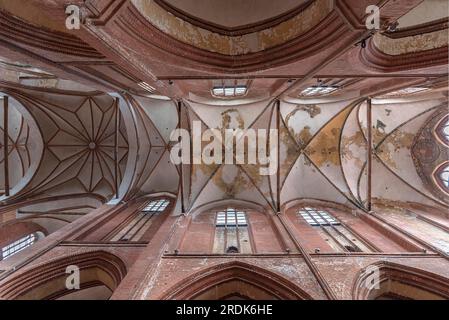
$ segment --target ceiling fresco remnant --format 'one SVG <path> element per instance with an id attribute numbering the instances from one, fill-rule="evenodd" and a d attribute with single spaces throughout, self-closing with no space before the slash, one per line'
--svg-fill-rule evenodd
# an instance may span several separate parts
<path id="1" fill-rule="evenodd" d="M 235 160 L 232 165 L 228 164 L 192 164 L 191 169 L 191 193 L 189 197 L 193 206 L 204 205 L 203 201 L 207 202 L 233 198 L 240 199 L 254 198 L 256 202 L 272 206 L 273 201 L 269 188 L 268 178 L 260 175 L 259 170 L 261 165 L 257 160 L 255 164 L 238 164 Z M 224 138 L 225 129 L 239 129 L 244 131 L 248 129 L 269 129 L 273 110 L 273 105 L 268 102 L 244 105 L 238 108 L 240 109 L 215 106 L 214 110 L 211 115 L 210 106 L 201 105 L 188 101 L 189 114 L 194 114 L 190 121 L 202 121 L 202 130 L 211 129 L 218 129 Z M 235 137 L 232 143 L 232 158 L 236 159 L 237 145 L 243 141 L 245 147 L 243 157 L 248 160 L 248 155 L 256 146 L 250 145 L 248 141 L 241 137 Z M 225 142 L 219 137 L 214 137 L 219 140 L 224 150 L 226 149 Z M 223 161 L 226 156 L 223 151 Z M 249 196 L 250 192 L 256 195 Z M 204 150 L 204 140 L 202 146 Z M 205 199 L 210 196 L 210 200 Z"/>
<path id="2" fill-rule="evenodd" d="M 441 100 L 431 100 L 417 104 L 408 104 L 410 107 L 406 115 L 402 115 L 400 120 L 396 117 L 390 121 L 384 120 L 387 123 L 394 126 L 394 128 L 386 127 L 385 131 L 378 141 L 375 149 L 377 158 L 399 179 L 417 192 L 432 202 L 441 203 L 440 199 L 428 190 L 433 189 L 428 187 L 428 179 L 423 179 L 421 163 L 425 163 L 433 158 L 437 158 L 439 152 L 434 143 L 435 140 L 430 135 L 429 129 L 425 130 L 426 123 L 431 120 L 436 121 L 435 114 L 444 110 L 448 102 L 443 99 Z M 378 114 L 382 119 L 386 119 L 385 113 L 380 111 L 387 108 L 381 104 L 376 106 L 379 110 Z M 423 149 L 425 139 L 420 132 L 426 132 L 431 143 L 425 145 L 425 149 Z M 395 114 L 402 103 L 395 106 L 387 106 L 391 110 L 391 115 Z"/>
<path id="3" fill-rule="evenodd" d="M 326 110 L 326 112 L 315 112 L 313 118 L 309 113 L 310 108 L 281 102 L 280 111 L 285 114 L 279 122 L 280 183 L 282 192 L 286 180 L 291 176 L 297 175 L 296 170 L 303 170 L 308 166 L 314 172 L 323 176 L 322 183 L 329 184 L 335 199 L 321 193 L 326 200 L 345 203 L 363 207 L 366 203 L 366 176 L 367 154 L 366 125 L 360 120 L 360 115 L 366 108 L 366 103 L 346 101 L 322 106 L 318 104 L 313 106 L 313 110 Z M 415 187 L 417 174 L 412 163 L 412 147 L 416 134 L 423 121 L 443 100 L 434 100 L 426 104 L 416 103 L 414 110 L 400 119 L 396 115 L 393 120 L 385 120 L 394 116 L 402 103 L 373 104 L 373 115 L 382 115 L 373 119 L 373 138 L 375 155 L 386 167 L 395 172 Z M 259 164 L 231 165 L 222 166 L 201 164 L 191 166 L 191 189 L 196 191 L 189 196 L 190 201 L 198 199 L 206 203 L 221 199 L 241 197 L 243 191 L 248 192 L 252 190 L 257 197 L 251 200 L 261 205 L 269 205 L 276 209 L 276 197 L 272 191 L 277 187 L 271 184 L 272 179 L 261 177 L 258 173 Z M 256 105 L 247 105 L 238 110 L 234 108 L 211 106 L 212 112 L 204 106 L 189 102 L 187 107 L 196 120 L 202 119 L 202 130 L 206 130 L 209 125 L 220 130 L 232 128 L 244 129 L 249 127 L 243 116 L 250 109 L 256 110 Z M 259 103 L 257 119 L 257 128 L 269 128 L 272 117 L 276 117 L 276 110 L 266 101 L 266 107 Z M 218 119 L 214 122 L 212 113 L 217 113 Z M 301 157 L 302 166 L 294 165 Z M 301 184 L 307 185 L 310 181 L 302 180 Z M 381 129 L 377 122 L 384 124 Z M 414 176 L 409 170 L 415 170 Z"/>
<path id="4" fill-rule="evenodd" d="M 411 143 L 413 143 L 414 135 L 410 133 L 404 132 L 399 129 L 389 135 L 388 137 L 386 136 L 383 137 L 384 142 L 378 147 L 378 152 L 380 155 L 379 157 L 390 167 L 398 169 L 398 164 L 394 160 L 391 155 L 398 151 L 402 148 L 405 147 L 410 150 Z"/>
<path id="5" fill-rule="evenodd" d="M 441 119 L 435 127 L 434 130 L 435 135 L 438 141 L 443 144 L 449 146 L 449 115 L 447 115 L 442 118 Z"/>

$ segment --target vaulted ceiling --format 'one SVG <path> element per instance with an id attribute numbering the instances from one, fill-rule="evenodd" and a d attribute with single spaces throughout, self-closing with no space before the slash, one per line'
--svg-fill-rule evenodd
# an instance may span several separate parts
<path id="1" fill-rule="evenodd" d="M 18 169 L 9 177 L 10 195 L 1 199 L 9 206 L 26 199 L 28 207 L 22 209 L 23 214 L 52 214 L 67 221 L 67 215 L 78 216 L 102 203 L 124 201 L 144 195 L 166 193 L 178 196 L 180 210 L 193 211 L 226 201 L 239 202 L 265 210 L 275 211 L 297 199 L 318 199 L 367 210 L 375 203 L 414 202 L 444 208 L 448 206 L 448 195 L 434 190 L 426 160 L 421 155 L 431 153 L 425 129 L 445 113 L 447 107 L 448 21 L 442 11 L 447 8 L 447 1 L 289 0 L 279 4 L 272 1 L 188 1 L 168 0 L 146 1 L 75 1 L 82 8 L 83 22 L 80 30 L 67 30 L 65 8 L 74 1 L 24 1 L 19 7 L 16 1 L 1 0 L 0 5 L 0 90 L 9 97 L 9 165 Z M 263 177 L 259 173 L 260 164 L 174 165 L 170 159 L 170 133 L 177 128 L 192 129 L 194 121 L 201 123 L 201 129 L 279 129 L 279 174 Z M 231 99 L 213 97 L 212 88 L 225 85 L 247 86 L 247 95 Z M 377 3 L 381 11 L 382 29 L 374 33 L 365 26 L 366 6 Z M 337 89 L 327 94 L 308 96 L 303 91 L 312 86 L 329 86 Z M 427 89 L 417 93 L 392 95 L 387 93 L 410 87 Z M 74 196 L 86 203 L 77 207 Z M 52 204 L 56 198 L 61 205 Z"/>

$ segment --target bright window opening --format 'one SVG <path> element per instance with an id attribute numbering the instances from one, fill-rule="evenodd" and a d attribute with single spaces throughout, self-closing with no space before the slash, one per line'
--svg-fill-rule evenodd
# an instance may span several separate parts
<path id="1" fill-rule="evenodd" d="M 439 170 L 439 174 L 438 178 L 439 178 L 443 186 L 448 190 L 449 190 L 449 163 L 446 163 L 446 164 L 443 168 Z"/>
<path id="2" fill-rule="evenodd" d="M 412 94 L 425 91 L 429 89 L 428 88 L 420 87 L 408 87 L 410 88 L 406 88 L 392 92 L 386 94 L 384 95 L 388 97 L 395 96 L 400 96 Z"/>
<path id="3" fill-rule="evenodd" d="M 237 211 L 234 209 L 227 209 L 226 211 L 222 211 L 217 213 L 216 222 L 216 226 L 219 227 L 230 227 L 243 226 L 247 226 L 247 222 L 245 214 L 243 211 Z"/>
<path id="4" fill-rule="evenodd" d="M 240 86 L 219 86 L 215 87 L 212 89 L 212 93 L 214 96 L 221 97 L 237 97 L 246 95 L 247 91 L 247 87 L 242 85 L 238 85 Z"/>
<path id="5" fill-rule="evenodd" d="M 445 145 L 449 145 L 449 115 L 447 115 L 443 118 L 442 118 L 436 128 L 435 132 L 438 137 Z"/>
<path id="6" fill-rule="evenodd" d="M 318 235 L 319 235 L 325 240 L 327 244 L 326 248 L 320 248 L 324 250 L 330 250 L 327 252 L 372 252 L 370 245 L 349 230 L 329 213 L 328 211 L 309 207 L 306 207 L 299 210 L 298 213 L 310 226 L 314 227 Z"/>
<path id="7" fill-rule="evenodd" d="M 442 132 L 444 137 L 447 142 L 449 142 L 449 117 L 447 117 L 445 122 L 442 127 Z"/>
<path id="8" fill-rule="evenodd" d="M 36 242 L 36 237 L 34 234 L 30 234 L 2 248 L 2 260 L 3 260 L 23 250 L 32 245 Z"/>
<path id="9" fill-rule="evenodd" d="M 142 82 L 138 83 L 138 86 L 142 88 L 144 90 L 150 93 L 154 93 L 156 90 L 155 88 L 145 82 Z"/>

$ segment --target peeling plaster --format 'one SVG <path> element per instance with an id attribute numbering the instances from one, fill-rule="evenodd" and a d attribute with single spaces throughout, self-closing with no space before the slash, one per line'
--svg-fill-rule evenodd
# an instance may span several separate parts
<path id="1" fill-rule="evenodd" d="M 333 10 L 333 1 L 327 0 L 318 0 L 311 4 L 307 9 L 296 16 L 273 27 L 257 32 L 247 34 L 240 36 L 227 36 L 212 32 L 203 28 L 198 27 L 175 16 L 156 4 L 154 1 L 132 0 L 134 5 L 148 21 L 160 30 L 178 40 L 204 50 L 232 56 L 259 52 L 282 44 L 298 37 L 313 28 L 323 20 Z"/>
<path id="2" fill-rule="evenodd" d="M 378 34 L 374 35 L 373 40 L 376 47 L 381 51 L 386 54 L 393 55 L 399 55 L 418 52 L 440 48 L 448 45 L 448 29 L 434 32 L 412 36 L 396 39 L 392 39 L 388 37 Z"/>

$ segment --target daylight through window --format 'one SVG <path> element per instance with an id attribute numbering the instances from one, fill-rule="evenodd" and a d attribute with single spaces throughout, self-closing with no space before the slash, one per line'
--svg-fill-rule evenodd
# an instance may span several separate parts
<path id="1" fill-rule="evenodd" d="M 17 253 L 34 244 L 36 240 L 36 236 L 34 234 L 30 234 L 2 248 L 2 260 L 3 260 Z"/>

